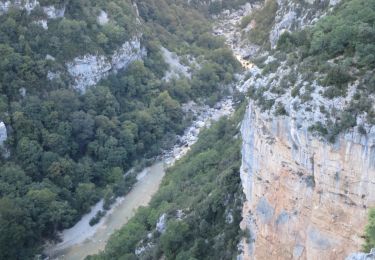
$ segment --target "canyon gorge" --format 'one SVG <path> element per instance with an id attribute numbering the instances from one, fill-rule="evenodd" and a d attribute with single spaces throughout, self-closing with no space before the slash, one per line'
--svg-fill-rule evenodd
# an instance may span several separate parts
<path id="1" fill-rule="evenodd" d="M 375 251 L 366 227 L 370 210 L 375 207 L 375 52 L 375 2 L 362 0 L 236 0 L 176 1 L 162 0 L 78 2 L 77 1 L 0 1 L 0 18 L 4 25 L 0 32 L 0 53 L 6 57 L 0 65 L 0 144 L 1 148 L 0 187 L 0 223 L 4 230 L 0 242 L 1 259 L 28 259 L 33 256 L 61 259 L 161 259 L 343 259 L 352 260 L 375 259 Z M 156 175 L 141 174 L 156 167 Z"/>

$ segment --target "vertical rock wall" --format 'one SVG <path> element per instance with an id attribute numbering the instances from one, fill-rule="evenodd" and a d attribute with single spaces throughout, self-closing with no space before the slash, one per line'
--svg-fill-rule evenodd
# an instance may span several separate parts
<path id="1" fill-rule="evenodd" d="M 306 129 L 298 129 L 292 119 L 288 117 L 269 118 L 250 103 L 242 125 L 243 147 L 243 160 L 241 174 L 244 192 L 247 200 L 244 206 L 244 217 L 242 228 L 247 228 L 250 236 L 243 243 L 243 259 L 343 259 L 352 252 L 358 251 L 363 243 L 361 236 L 367 220 L 367 209 L 375 204 L 375 126 L 367 136 L 350 133 L 341 136 L 336 144 L 332 145 L 312 136 Z"/>

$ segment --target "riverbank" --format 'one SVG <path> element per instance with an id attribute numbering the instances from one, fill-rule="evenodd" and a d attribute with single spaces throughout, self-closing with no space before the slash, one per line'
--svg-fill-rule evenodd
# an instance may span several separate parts
<path id="1" fill-rule="evenodd" d="M 69 229 L 63 231 L 60 235 L 62 242 L 54 245 L 48 244 L 44 253 L 52 259 L 82 259 L 88 255 L 97 253 L 105 247 L 106 242 L 111 234 L 117 229 L 126 224 L 129 218 L 134 215 L 137 208 L 148 204 L 152 196 L 157 190 L 164 175 L 165 168 L 171 166 L 188 152 L 193 144 L 197 142 L 199 134 L 201 130 L 211 125 L 211 121 L 216 121 L 223 116 L 231 115 L 234 111 L 234 106 L 233 99 L 231 96 L 219 101 L 213 108 L 206 105 L 200 105 L 194 102 L 189 102 L 183 105 L 183 110 L 185 114 L 191 114 L 194 119 L 190 126 L 185 130 L 183 135 L 177 138 L 177 143 L 170 149 L 166 151 L 157 159 L 155 163 L 138 174 L 137 179 L 138 181 L 128 195 L 117 199 L 116 202 L 98 224 L 91 226 L 89 224 L 90 219 L 102 208 L 103 202 L 101 201 L 94 205 L 89 213 L 84 216 L 76 225 Z M 224 36 L 228 45 L 233 51 L 235 56 L 245 69 L 249 69 L 253 65 L 243 58 L 247 55 L 239 50 L 243 48 L 238 48 L 237 44 L 234 40 L 238 34 L 234 33 L 227 33 L 235 30 L 237 33 L 237 25 L 244 12 L 250 12 L 249 7 L 245 6 L 237 13 L 225 14 L 217 20 L 217 26 L 213 28 L 215 34 Z M 240 88 L 244 84 L 238 83 L 236 87 L 238 91 L 244 93 L 247 89 Z M 116 216 L 127 216 L 119 221 Z M 164 165 L 162 171 L 160 171 L 160 164 Z M 154 181 L 151 184 L 145 179 Z M 150 185 L 149 189 L 143 186 Z M 128 201 L 131 197 L 132 201 Z"/>
<path id="2" fill-rule="evenodd" d="M 221 259 L 231 259 L 235 258 L 239 241 L 242 201 L 243 196 L 239 171 L 241 160 L 241 140 L 239 132 L 239 123 L 242 119 L 245 106 L 244 103 L 233 115 L 214 124 L 210 128 L 203 130 L 192 150 L 168 170 L 158 190 L 151 200 L 148 206 L 139 210 L 133 218 L 110 238 L 104 252 L 88 259 Z"/>
<path id="3" fill-rule="evenodd" d="M 137 208 L 141 206 L 146 206 L 157 190 L 165 172 L 163 162 L 157 162 L 140 173 L 138 181 L 133 188 L 125 197 L 119 198 L 107 214 L 98 224 L 91 227 L 88 223 L 91 217 L 103 202 L 100 202 L 92 208 L 92 212 L 84 216 L 76 225 L 69 229 L 62 232 L 63 241 L 55 246 L 49 248 L 44 252 L 52 259 L 64 259 L 75 260 L 84 259 L 86 256 L 97 253 L 103 250 L 111 234 L 115 231 L 123 226 L 134 214 Z"/>
<path id="4" fill-rule="evenodd" d="M 184 109 L 186 113 L 192 113 L 195 118 L 190 126 L 185 131 L 183 135 L 178 137 L 178 143 L 171 149 L 163 153 L 162 158 L 155 163 L 138 174 L 137 178 L 137 182 L 131 191 L 124 197 L 118 198 L 114 204 L 104 217 L 96 225 L 90 226 L 89 221 L 100 209 L 102 211 L 103 201 L 100 201 L 92 207 L 90 212 L 82 217 L 83 218 L 71 228 L 60 232 L 61 242 L 57 244 L 47 244 L 44 253 L 51 259 L 66 259 L 73 260 L 84 259 L 87 255 L 95 254 L 104 249 L 106 243 L 111 234 L 125 224 L 134 214 L 139 207 L 147 205 L 156 191 L 157 191 L 165 172 L 165 168 L 171 166 L 186 154 L 194 143 L 198 140 L 198 136 L 202 129 L 211 125 L 211 121 L 216 121 L 223 116 L 227 116 L 233 113 L 234 109 L 232 98 L 230 97 L 219 102 L 212 108 L 206 105 L 201 106 L 193 102 L 185 104 Z"/>

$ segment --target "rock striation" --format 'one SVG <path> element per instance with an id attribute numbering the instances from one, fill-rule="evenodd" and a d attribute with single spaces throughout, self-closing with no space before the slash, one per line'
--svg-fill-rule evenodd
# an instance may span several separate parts
<path id="1" fill-rule="evenodd" d="M 243 139 L 241 177 L 246 200 L 243 206 L 243 220 L 240 227 L 248 233 L 239 246 L 242 253 L 238 259 L 346 259 L 374 259 L 372 254 L 356 253 L 364 242 L 362 237 L 364 228 L 367 222 L 367 209 L 375 206 L 375 126 L 364 123 L 363 115 L 357 116 L 357 125 L 363 125 L 367 134 L 360 133 L 356 127 L 349 130 L 339 136 L 334 144 L 329 143 L 322 138 L 314 135 L 308 130 L 311 125 L 317 122 L 325 123 L 332 115 L 325 115 L 317 108 L 343 110 L 350 102 L 359 82 L 354 82 L 348 86 L 348 95 L 330 100 L 321 96 L 322 88 L 315 79 L 311 84 L 313 90 L 311 102 L 302 103 L 288 92 L 277 96 L 269 90 L 282 85 L 282 80 L 296 70 L 296 82 L 302 86 L 301 90 L 306 91 L 308 83 L 302 81 L 298 67 L 293 68 L 281 62 L 273 73 L 263 73 L 262 69 L 254 65 L 248 69 L 248 79 L 243 82 L 243 89 L 264 89 L 263 95 L 267 101 L 273 99 L 285 106 L 286 116 L 276 116 L 275 111 L 263 112 L 261 108 L 251 101 L 242 123 L 242 135 Z M 319 7 L 316 1 L 294 2 L 278 0 L 278 9 L 270 36 L 271 47 L 275 47 L 279 36 L 285 31 L 291 31 L 313 24 L 331 8 L 341 1 L 329 1 L 328 7 Z M 264 64 L 268 65 L 278 59 L 267 53 L 253 53 L 265 57 Z"/>
<path id="2" fill-rule="evenodd" d="M 317 122 L 325 123 L 331 115 L 323 115 L 319 108 L 343 110 L 349 103 L 359 83 L 354 82 L 348 86 L 347 96 L 329 100 L 321 95 L 322 88 L 317 81 L 304 82 L 299 72 L 297 64 L 292 67 L 282 61 L 277 65 L 274 72 L 266 73 L 254 64 L 242 62 L 248 58 L 264 58 L 265 65 L 277 62 L 277 57 L 271 56 L 269 52 L 254 47 L 241 37 L 242 33 L 252 29 L 252 24 L 241 30 L 237 25 L 242 17 L 252 12 L 252 8 L 245 7 L 233 12 L 225 11 L 219 16 L 214 30 L 215 34 L 224 36 L 227 43 L 247 70 L 240 90 L 255 89 L 263 89 L 263 95 L 266 100 L 273 99 L 283 105 L 286 111 L 285 116 L 275 116 L 275 111 L 264 112 L 254 102 L 250 102 L 241 127 L 243 141 L 241 175 L 243 190 L 246 197 L 243 207 L 243 220 L 240 227 L 246 232 L 246 236 L 239 245 L 240 254 L 237 259 L 344 259 L 349 255 L 354 256 L 347 259 L 373 259 L 371 254 L 356 253 L 363 243 L 363 231 L 367 221 L 367 208 L 375 206 L 375 126 L 363 122 L 363 115 L 357 117 L 357 124 L 365 126 L 366 134 L 361 134 L 356 127 L 339 136 L 334 145 L 314 135 L 308 130 L 311 125 Z M 277 40 L 283 32 L 296 30 L 313 24 L 341 1 L 317 1 L 313 0 L 295 1 L 277 0 L 278 8 L 273 26 L 270 32 L 270 42 L 272 48 L 276 47 Z M 313 89 L 311 101 L 302 103 L 288 91 L 281 95 L 274 94 L 270 89 L 282 86 L 283 78 L 290 76 L 296 70 L 296 84 L 300 84 L 302 93 L 306 93 L 309 83 Z"/>
<path id="3" fill-rule="evenodd" d="M 375 128 L 366 136 L 359 136 L 355 131 L 340 135 L 335 145 L 321 141 L 310 134 L 306 129 L 297 127 L 293 119 L 287 116 L 280 116 L 270 120 L 266 113 L 262 113 L 251 101 L 242 124 L 243 154 L 241 177 L 246 198 L 242 228 L 248 230 L 249 242 L 243 241 L 242 246 L 244 253 L 240 258 L 249 259 L 342 259 L 359 249 L 363 243 L 362 235 L 367 219 L 367 208 L 375 206 Z"/>

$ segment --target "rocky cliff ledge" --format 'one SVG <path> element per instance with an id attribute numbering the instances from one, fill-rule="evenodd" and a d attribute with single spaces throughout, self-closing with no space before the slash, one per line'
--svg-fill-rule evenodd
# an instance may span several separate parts
<path id="1" fill-rule="evenodd" d="M 75 58 L 74 61 L 66 63 L 69 74 L 74 78 L 74 83 L 73 87 L 83 93 L 85 92 L 87 88 L 94 85 L 111 72 L 115 73 L 119 70 L 124 69 L 134 61 L 142 59 L 146 54 L 146 50 L 141 47 L 140 36 L 136 36 L 130 41 L 125 42 L 113 55 L 114 56 L 108 58 L 102 55 L 97 56 L 95 55 L 87 55 L 82 57 Z"/>
<path id="2" fill-rule="evenodd" d="M 0 1 L 0 15 L 7 13 L 11 8 L 26 10 L 28 14 L 36 8 L 40 6 L 40 5 L 39 1 L 35 0 L 23 0 L 25 1 L 17 0 L 8 1 L 10 0 L 6 1 Z M 62 7 L 58 8 L 52 5 L 48 5 L 50 6 L 44 6 L 42 7 L 44 12 L 49 19 L 53 19 L 60 18 L 64 17 L 65 11 L 65 6 L 60 6 Z"/>
<path id="3" fill-rule="evenodd" d="M 292 118 L 284 116 L 270 119 L 266 114 L 262 114 L 254 105 L 250 103 L 242 125 L 243 149 L 243 160 L 241 176 L 247 201 L 244 206 L 242 229 L 247 229 L 249 237 L 243 241 L 243 252 L 241 259 L 343 259 L 351 253 L 359 250 L 363 242 L 361 237 L 367 220 L 367 209 L 375 205 L 375 130 L 374 126 L 366 137 L 349 132 L 340 136 L 334 145 L 324 142 L 313 136 L 305 129 L 298 129 Z"/>

